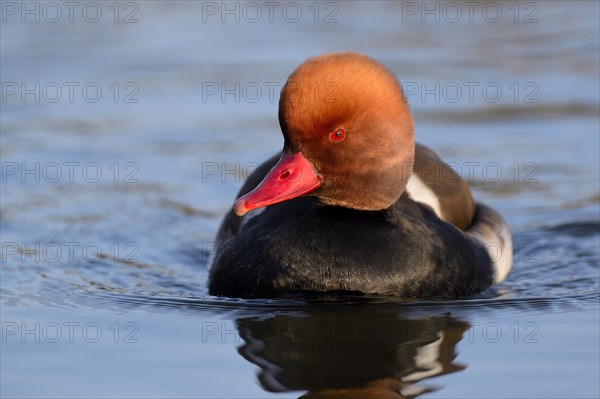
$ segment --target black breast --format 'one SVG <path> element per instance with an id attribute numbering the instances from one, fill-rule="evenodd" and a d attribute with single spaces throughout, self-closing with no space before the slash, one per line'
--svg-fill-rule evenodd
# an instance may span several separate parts
<path id="1" fill-rule="evenodd" d="M 391 208 L 381 211 L 369 212 L 322 205 L 307 196 L 267 207 L 261 214 L 241 221 L 227 216 L 218 236 L 215 258 L 210 273 L 209 290 L 211 294 L 234 297 L 271 297 L 293 292 L 359 291 L 366 294 L 380 294 L 411 298 L 452 298 L 468 296 L 481 292 L 492 283 L 491 261 L 484 248 L 468 238 L 457 228 L 440 220 L 427 208 L 411 200 L 407 195 L 403 195 Z"/>

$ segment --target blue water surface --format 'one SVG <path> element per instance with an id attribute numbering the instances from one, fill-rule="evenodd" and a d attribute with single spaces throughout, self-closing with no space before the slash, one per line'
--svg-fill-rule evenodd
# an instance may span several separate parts
<path id="1" fill-rule="evenodd" d="M 536 398 L 600 398 L 600 182 L 600 13 L 597 1 L 481 2 L 470 6 L 464 2 L 271 2 L 134 1 L 78 3 L 71 10 L 60 2 L 3 2 L 0 29 L 1 114 L 0 119 L 2 171 L 0 223 L 2 239 L 0 396 L 9 398 L 132 397 L 220 398 L 311 397 Z M 400 301 L 388 298 L 335 297 L 250 300 L 210 297 L 206 288 L 208 261 L 222 215 L 229 209 L 246 175 L 283 147 L 276 114 L 279 91 L 292 70 L 309 56 L 340 50 L 357 50 L 379 59 L 400 77 L 415 119 L 417 140 L 436 150 L 470 184 L 477 199 L 497 208 L 510 224 L 514 237 L 514 267 L 507 280 L 476 298 L 459 301 Z"/>

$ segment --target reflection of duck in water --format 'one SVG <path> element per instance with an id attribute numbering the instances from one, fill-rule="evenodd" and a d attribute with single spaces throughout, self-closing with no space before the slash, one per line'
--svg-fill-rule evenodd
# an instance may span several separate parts
<path id="1" fill-rule="evenodd" d="M 309 315 L 289 316 L 280 315 L 266 319 L 256 318 L 241 319 L 237 321 L 239 333 L 246 343 L 238 350 L 243 357 L 261 368 L 258 377 L 263 388 L 271 392 L 304 390 L 309 392 L 303 398 L 391 398 L 414 397 L 434 389 L 415 386 L 421 380 L 461 370 L 465 367 L 454 363 L 456 344 L 468 328 L 468 324 L 446 316 L 420 319 L 403 319 L 398 314 L 375 312 L 354 312 L 351 316 L 338 310 L 316 312 Z"/>

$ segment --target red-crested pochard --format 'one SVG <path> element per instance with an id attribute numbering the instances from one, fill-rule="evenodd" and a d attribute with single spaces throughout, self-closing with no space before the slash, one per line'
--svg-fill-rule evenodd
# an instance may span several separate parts
<path id="1" fill-rule="evenodd" d="M 295 293 L 344 292 L 390 295 L 407 298 L 454 298 L 471 296 L 504 279 L 512 266 L 512 247 L 510 231 L 500 215 L 483 204 L 475 203 L 465 182 L 431 150 L 414 142 L 413 122 L 400 83 L 386 67 L 366 55 L 344 52 L 327 54 L 308 59 L 291 74 L 282 90 L 279 105 L 279 120 L 284 139 L 283 152 L 265 162 L 251 174 L 242 188 L 232 210 L 224 218 L 215 243 L 216 250 L 209 277 L 209 294 L 233 297 L 272 297 Z"/>

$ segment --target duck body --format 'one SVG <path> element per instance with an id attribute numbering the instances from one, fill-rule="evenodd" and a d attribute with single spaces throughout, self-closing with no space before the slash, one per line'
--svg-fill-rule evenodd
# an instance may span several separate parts
<path id="1" fill-rule="evenodd" d="M 494 282 L 490 257 L 483 246 L 465 236 L 454 226 L 439 219 L 428 207 L 414 201 L 407 195 L 403 195 L 391 208 L 379 211 L 361 211 L 320 204 L 313 199 L 306 197 L 270 206 L 259 215 L 237 226 L 228 226 L 216 246 L 218 253 L 212 267 L 210 291 L 213 295 L 236 297 L 260 296 L 267 297 L 302 291 L 311 292 L 345 291 L 398 296 L 406 298 L 427 297 L 453 298 L 474 295 L 488 288 Z"/>
<path id="2" fill-rule="evenodd" d="M 428 148 L 413 142 L 411 121 L 404 114 L 401 126 L 396 122 L 390 130 L 380 130 L 390 145 L 378 147 L 376 151 L 362 150 L 365 135 L 379 135 L 372 129 L 364 129 L 364 119 L 337 120 L 323 128 L 314 129 L 314 120 L 302 119 L 301 125 L 295 126 L 293 117 L 287 117 L 280 100 L 280 121 L 285 138 L 284 151 L 261 165 L 248 179 L 240 191 L 238 200 L 222 221 L 215 244 L 215 252 L 209 276 L 209 292 L 213 295 L 235 297 L 270 297 L 301 293 L 346 292 L 395 296 L 405 298 L 458 298 L 476 295 L 504 277 L 510 268 L 510 234 L 502 218 L 487 206 L 475 203 L 466 184 Z M 338 62 L 373 63 L 370 58 L 353 53 L 325 55 Z M 310 130 L 324 131 L 326 136 L 303 137 L 300 130 L 305 123 L 311 125 Z M 355 143 L 338 145 L 338 132 L 343 132 L 342 140 Z M 295 112 L 305 113 L 297 102 L 293 106 Z M 490 252 L 489 243 L 493 243 L 500 252 Z M 332 112 L 336 115 L 344 110 L 338 105 Z"/>
<path id="3" fill-rule="evenodd" d="M 231 210 L 225 218 L 217 236 L 216 251 L 211 270 L 209 291 L 214 295 L 234 297 L 270 297 L 301 292 L 353 292 L 396 296 L 406 298 L 461 298 L 480 293 L 493 283 L 495 272 L 490 255 L 480 241 L 471 237 L 459 227 L 440 218 L 429 205 L 412 199 L 407 190 L 392 206 L 384 210 L 364 211 L 322 204 L 313 197 L 300 197 L 250 212 L 240 218 Z M 464 182 L 456 184 L 458 176 L 452 175 L 445 184 L 435 181 L 437 193 L 451 191 L 454 201 L 464 203 L 452 215 L 452 219 L 468 226 L 485 223 L 477 218 L 477 209 Z M 427 182 L 427 171 L 445 169 L 444 174 L 449 177 L 454 172 L 436 158 L 428 148 L 417 145 L 418 168 L 414 176 Z M 263 164 L 250 176 L 238 195 L 243 196 L 259 183 L 280 159 L 278 154 Z M 492 225 L 502 225 L 502 219 L 488 207 L 478 205 Z M 453 201 L 444 201 L 445 206 Z"/>

